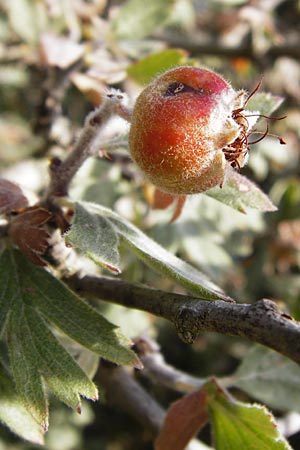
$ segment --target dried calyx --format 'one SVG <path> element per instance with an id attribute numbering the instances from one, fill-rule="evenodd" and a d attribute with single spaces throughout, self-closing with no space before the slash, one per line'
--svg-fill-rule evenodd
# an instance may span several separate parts
<path id="1" fill-rule="evenodd" d="M 240 169 L 247 163 L 250 146 L 259 142 L 269 135 L 277 138 L 281 144 L 285 144 L 284 139 L 280 136 L 269 133 L 269 127 L 267 122 L 265 131 L 263 132 L 252 130 L 253 123 L 249 124 L 249 118 L 255 118 L 255 123 L 258 118 L 262 117 L 268 120 L 282 120 L 287 116 L 277 117 L 272 117 L 257 113 L 250 113 L 245 109 L 250 99 L 258 90 L 261 84 L 261 79 L 260 81 L 252 92 L 245 98 L 245 91 L 241 91 L 239 95 L 241 98 L 241 106 L 233 110 L 232 117 L 240 127 L 240 133 L 237 138 L 233 142 L 222 149 L 226 159 L 230 164 L 234 168 Z M 253 135 L 261 135 L 258 139 L 251 141 L 248 139 Z"/>

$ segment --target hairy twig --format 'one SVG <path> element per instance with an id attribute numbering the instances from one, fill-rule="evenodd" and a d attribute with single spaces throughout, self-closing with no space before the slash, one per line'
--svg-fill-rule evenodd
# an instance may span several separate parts
<path id="1" fill-rule="evenodd" d="M 62 163 L 55 157 L 50 165 L 50 184 L 46 196 L 46 201 L 56 196 L 61 197 L 67 195 L 70 184 L 75 174 L 88 157 L 97 154 L 98 148 L 92 145 L 104 126 L 113 115 L 118 115 L 126 120 L 130 120 L 130 113 L 125 104 L 126 96 L 120 92 L 115 90 L 110 90 L 106 95 L 104 100 L 100 107 L 88 115 L 85 121 L 84 127 L 78 140 L 73 150 Z"/>
<path id="2" fill-rule="evenodd" d="M 273 349 L 295 361 L 300 363 L 300 324 L 286 314 L 281 312 L 275 303 L 269 300 L 261 300 L 254 304 L 241 304 L 218 301 L 211 302 L 194 297 L 162 291 L 116 279 L 96 276 L 86 276 L 82 278 L 74 276 L 68 280 L 73 288 L 80 294 L 123 305 L 132 308 L 145 311 L 166 319 L 173 323 L 180 337 L 187 343 L 191 343 L 204 332 L 213 332 L 242 337 L 261 344 Z"/>

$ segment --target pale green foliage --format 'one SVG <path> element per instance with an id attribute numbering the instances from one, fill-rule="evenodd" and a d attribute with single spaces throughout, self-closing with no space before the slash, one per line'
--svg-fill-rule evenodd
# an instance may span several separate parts
<path id="1" fill-rule="evenodd" d="M 125 3 L 119 12 L 118 16 L 112 23 L 112 30 L 115 36 L 119 39 L 139 39 L 151 33 L 159 26 L 164 24 L 169 17 L 172 7 L 174 4 L 174 0 L 153 0 L 145 5 L 145 3 L 138 0 L 130 0 Z"/>
<path id="2" fill-rule="evenodd" d="M 228 174 L 223 187 L 222 188 L 216 187 L 206 191 L 205 195 L 207 195 L 243 213 L 252 208 L 257 210 L 266 212 L 269 211 L 274 211 L 277 209 L 266 194 L 265 194 L 251 181 L 246 177 L 241 175 L 237 172 L 232 170 Z"/>

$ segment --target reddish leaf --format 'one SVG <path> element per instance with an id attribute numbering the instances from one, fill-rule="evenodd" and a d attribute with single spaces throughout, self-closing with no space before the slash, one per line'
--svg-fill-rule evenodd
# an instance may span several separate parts
<path id="1" fill-rule="evenodd" d="M 178 400 L 170 407 L 159 435 L 155 442 L 155 450 L 183 450 L 198 431 L 207 422 L 208 418 L 206 409 L 207 399 L 207 394 L 204 389 L 187 395 Z"/>
<path id="2" fill-rule="evenodd" d="M 30 207 L 32 208 L 28 208 L 14 219 L 14 222 L 21 222 L 24 224 L 40 226 L 46 223 L 52 216 L 52 214 L 47 210 L 41 207 Z"/>
<path id="3" fill-rule="evenodd" d="M 5 179 L 0 179 L 0 214 L 3 214 L 18 210 L 18 209 L 28 207 L 28 200 L 24 195 L 21 188 L 17 185 Z"/>
<path id="4" fill-rule="evenodd" d="M 35 264 L 42 266 L 46 265 L 45 261 L 39 256 L 45 253 L 49 245 L 48 239 L 49 241 L 50 236 L 47 230 L 43 226 L 52 216 L 48 210 L 40 207 L 32 207 L 21 213 L 12 220 L 9 230 L 9 233 L 14 242 L 27 257 L 31 261 Z"/>

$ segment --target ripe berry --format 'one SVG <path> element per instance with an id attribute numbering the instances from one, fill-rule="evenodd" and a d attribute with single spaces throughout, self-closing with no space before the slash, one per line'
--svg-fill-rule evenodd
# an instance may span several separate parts
<path id="1" fill-rule="evenodd" d="M 185 195 L 198 193 L 218 185 L 222 186 L 228 167 L 241 168 L 246 162 L 248 147 L 248 131 L 257 119 L 254 112 L 249 120 L 244 114 L 244 106 L 248 100 L 245 91 L 236 91 L 219 75 L 209 70 L 187 66 L 183 66 L 168 71 L 158 77 L 142 91 L 135 104 L 129 138 L 129 146 L 132 157 L 145 175 L 158 189 L 173 195 Z"/>

